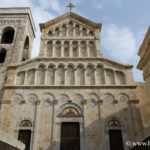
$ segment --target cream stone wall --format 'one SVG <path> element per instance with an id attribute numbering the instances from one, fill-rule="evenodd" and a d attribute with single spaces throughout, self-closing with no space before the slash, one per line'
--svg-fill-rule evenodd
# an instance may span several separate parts
<path id="1" fill-rule="evenodd" d="M 147 96 L 142 84 L 138 84 L 134 82 L 131 65 L 125 65 L 103 57 L 100 47 L 100 38 L 101 24 L 95 23 L 72 12 L 68 13 L 40 25 L 41 32 L 42 32 L 40 52 L 38 57 L 24 61 L 22 61 L 22 54 L 25 58 L 30 58 L 32 45 L 32 41 L 34 37 L 34 27 L 31 15 L 29 10 L 16 10 L 12 9 L 12 15 L 16 18 L 17 12 L 27 11 L 24 20 L 21 20 L 21 25 L 28 24 L 28 26 L 22 26 L 19 30 L 18 37 L 15 32 L 14 42 L 16 39 L 16 47 L 14 52 L 10 51 L 6 57 L 6 61 L 2 66 L 8 65 L 4 71 L 0 66 L 1 76 L 1 85 L 2 97 L 0 100 L 1 105 L 0 112 L 0 130 L 11 135 L 17 139 L 20 129 L 31 131 L 31 139 L 30 150 L 60 150 L 61 136 L 61 124 L 64 122 L 78 122 L 80 126 L 80 150 L 110 150 L 109 141 L 109 129 L 121 129 L 123 138 L 124 150 L 128 149 L 126 142 L 128 140 L 135 141 L 137 136 L 142 140 L 149 135 L 141 136 L 150 122 L 146 119 L 149 114 Z M 75 116 L 68 116 L 63 113 L 67 108 L 73 108 L 76 112 Z M 30 47 L 23 46 L 28 35 L 30 42 Z M 28 57 L 24 51 L 27 48 Z M 13 61 L 9 64 L 10 56 Z M 8 46 L 12 48 L 14 43 Z M 4 77 L 2 72 L 6 72 Z M 0 44 L 1 48 L 4 45 Z"/>

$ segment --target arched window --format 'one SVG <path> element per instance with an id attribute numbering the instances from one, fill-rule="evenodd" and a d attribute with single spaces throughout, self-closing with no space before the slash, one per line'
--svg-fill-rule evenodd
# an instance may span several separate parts
<path id="1" fill-rule="evenodd" d="M 25 61 L 29 59 L 29 37 L 27 36 L 25 40 L 24 45 L 22 57 L 22 61 Z"/>
<path id="2" fill-rule="evenodd" d="M 24 49 L 29 49 L 29 37 L 27 36 L 25 40 L 24 47 Z"/>
<path id="3" fill-rule="evenodd" d="M 66 41 L 64 43 L 64 57 L 69 57 L 70 55 L 69 47 L 69 43 L 70 42 Z"/>
<path id="4" fill-rule="evenodd" d="M 48 57 L 52 57 L 53 55 L 53 46 L 52 41 L 48 41 L 47 46 L 47 55 Z"/>
<path id="5" fill-rule="evenodd" d="M 78 57 L 78 50 L 79 50 L 78 46 L 78 42 L 76 41 L 75 40 L 72 44 L 72 49 L 73 57 Z"/>
<path id="6" fill-rule="evenodd" d="M 56 41 L 55 46 L 55 55 L 56 57 L 60 57 L 61 55 L 61 42 L 60 41 Z"/>
<path id="7" fill-rule="evenodd" d="M 113 70 L 109 69 L 106 69 L 106 73 L 107 81 L 106 79 L 107 83 L 107 84 L 111 85 L 115 84 L 115 78 Z"/>
<path id="8" fill-rule="evenodd" d="M 52 31 L 49 31 L 48 34 L 48 36 L 52 36 L 53 35 Z"/>
<path id="9" fill-rule="evenodd" d="M 56 79 L 57 77 L 56 83 L 59 85 L 63 85 L 65 82 L 65 74 L 64 70 L 65 72 L 64 67 L 63 65 L 59 65 L 56 71 Z"/>
<path id="10" fill-rule="evenodd" d="M 41 64 L 38 68 L 37 76 L 38 80 L 39 81 L 37 81 L 39 85 L 43 85 L 45 81 L 45 66 Z"/>
<path id="11" fill-rule="evenodd" d="M 87 46 L 85 41 L 82 41 L 80 44 L 80 53 L 81 57 L 87 57 Z"/>
<path id="12" fill-rule="evenodd" d="M 74 69 L 72 65 L 70 65 L 67 67 L 67 71 L 66 69 L 67 73 L 66 80 L 67 84 L 72 85 L 75 83 L 75 74 Z"/>
<path id="13" fill-rule="evenodd" d="M 87 83 L 89 85 L 94 85 L 95 83 L 95 71 L 93 67 L 94 66 L 88 65 L 86 69 L 86 73 Z"/>
<path id="14" fill-rule="evenodd" d="M 18 136 L 18 140 L 25 144 L 25 150 L 30 150 L 31 136 L 31 132 L 32 124 L 29 120 L 25 120 L 20 123 L 20 128 Z"/>
<path id="15" fill-rule="evenodd" d="M 0 63 L 4 63 L 5 62 L 6 54 L 6 49 L 2 48 L 1 50 L 0 48 Z"/>
<path id="16" fill-rule="evenodd" d="M 63 25 L 62 28 L 61 34 L 62 36 L 66 36 L 67 30 L 66 25 Z"/>
<path id="17" fill-rule="evenodd" d="M 84 85 L 85 83 L 85 72 L 83 66 L 80 66 L 80 64 L 77 68 L 77 73 L 75 79 L 76 80 L 78 85 Z"/>
<path id="18" fill-rule="evenodd" d="M 13 42 L 14 35 L 15 31 L 12 27 L 6 27 L 3 31 L 1 42 L 3 44 L 9 44 Z"/>
<path id="19" fill-rule="evenodd" d="M 104 69 L 101 67 L 103 66 L 98 65 L 96 69 L 96 76 L 97 82 L 96 80 L 97 84 L 97 85 L 104 84 L 105 84 L 105 82 Z"/>
<path id="20" fill-rule="evenodd" d="M 48 68 L 48 78 L 49 76 L 48 81 L 49 86 L 50 85 L 54 85 L 55 81 L 55 70 L 54 65 L 50 65 Z"/>
<path id="21" fill-rule="evenodd" d="M 125 78 L 125 77 L 124 73 L 120 71 L 116 71 L 116 75 L 117 83 L 121 85 L 126 83 Z"/>

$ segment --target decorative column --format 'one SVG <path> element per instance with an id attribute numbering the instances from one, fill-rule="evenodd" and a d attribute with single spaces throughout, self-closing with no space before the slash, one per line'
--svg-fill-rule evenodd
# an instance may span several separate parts
<path id="1" fill-rule="evenodd" d="M 89 41 L 86 42 L 87 48 L 87 57 L 91 57 L 90 54 L 90 52 Z"/>
<path id="2" fill-rule="evenodd" d="M 24 85 L 27 85 L 27 73 L 29 72 L 25 71 L 25 74 Z"/>
<path id="3" fill-rule="evenodd" d="M 70 45 L 70 57 L 73 57 L 73 46 L 71 42 Z"/>
<path id="4" fill-rule="evenodd" d="M 116 73 L 117 72 L 113 71 L 114 77 L 114 84 L 118 85 L 117 84 L 117 80 Z"/>
<path id="5" fill-rule="evenodd" d="M 38 69 L 36 67 L 35 72 L 35 74 L 34 85 L 37 85 L 37 75 Z"/>
<path id="6" fill-rule="evenodd" d="M 34 124 L 34 132 L 33 139 L 32 148 L 33 150 L 37 150 L 38 142 L 38 136 L 40 136 L 38 132 L 40 127 L 39 126 L 40 112 L 40 100 L 37 100 L 35 103 L 35 114 L 34 119 L 35 117 Z"/>
<path id="7" fill-rule="evenodd" d="M 104 67 L 104 81 L 105 79 L 104 83 L 107 84 L 107 78 L 106 69 Z"/>
<path id="8" fill-rule="evenodd" d="M 64 57 L 64 48 L 65 50 L 64 46 L 64 42 L 63 40 L 62 47 L 62 51 L 61 56 Z"/>
<path id="9" fill-rule="evenodd" d="M 68 85 L 67 74 L 67 68 L 64 68 L 64 85 Z"/>
<path id="10" fill-rule="evenodd" d="M 81 143 L 84 143 L 80 146 L 82 146 L 81 149 L 86 150 L 88 150 L 86 138 L 85 127 L 85 105 L 87 104 L 87 100 L 82 100 L 81 103 L 83 111 L 83 125 L 82 130 L 81 134 L 82 132 L 81 138 L 82 136 L 81 141 Z"/>
<path id="11" fill-rule="evenodd" d="M 49 68 L 45 69 L 45 78 L 44 85 L 49 85 L 49 69 L 47 69 Z"/>

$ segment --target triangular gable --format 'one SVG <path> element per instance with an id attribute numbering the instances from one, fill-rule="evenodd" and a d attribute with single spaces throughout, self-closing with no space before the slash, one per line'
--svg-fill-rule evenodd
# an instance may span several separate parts
<path id="1" fill-rule="evenodd" d="M 70 18 L 75 19 L 79 21 L 84 24 L 86 24 L 94 28 L 98 28 L 101 29 L 102 24 L 100 23 L 96 23 L 92 21 L 77 14 L 72 12 L 69 12 L 65 14 L 60 16 L 45 23 L 41 23 L 40 25 L 40 29 L 41 31 L 46 28 L 48 28 L 48 27 L 56 24 L 66 19 Z"/>

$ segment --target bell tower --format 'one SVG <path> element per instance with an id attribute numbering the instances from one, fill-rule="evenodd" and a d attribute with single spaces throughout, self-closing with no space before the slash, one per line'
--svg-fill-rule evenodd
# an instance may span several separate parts
<path id="1" fill-rule="evenodd" d="M 2 66 L 15 65 L 27 60 L 30 59 L 31 55 L 32 44 L 35 36 L 35 28 L 33 20 L 31 13 L 30 8 L 1 8 L 0 11 L 0 66 Z"/>

